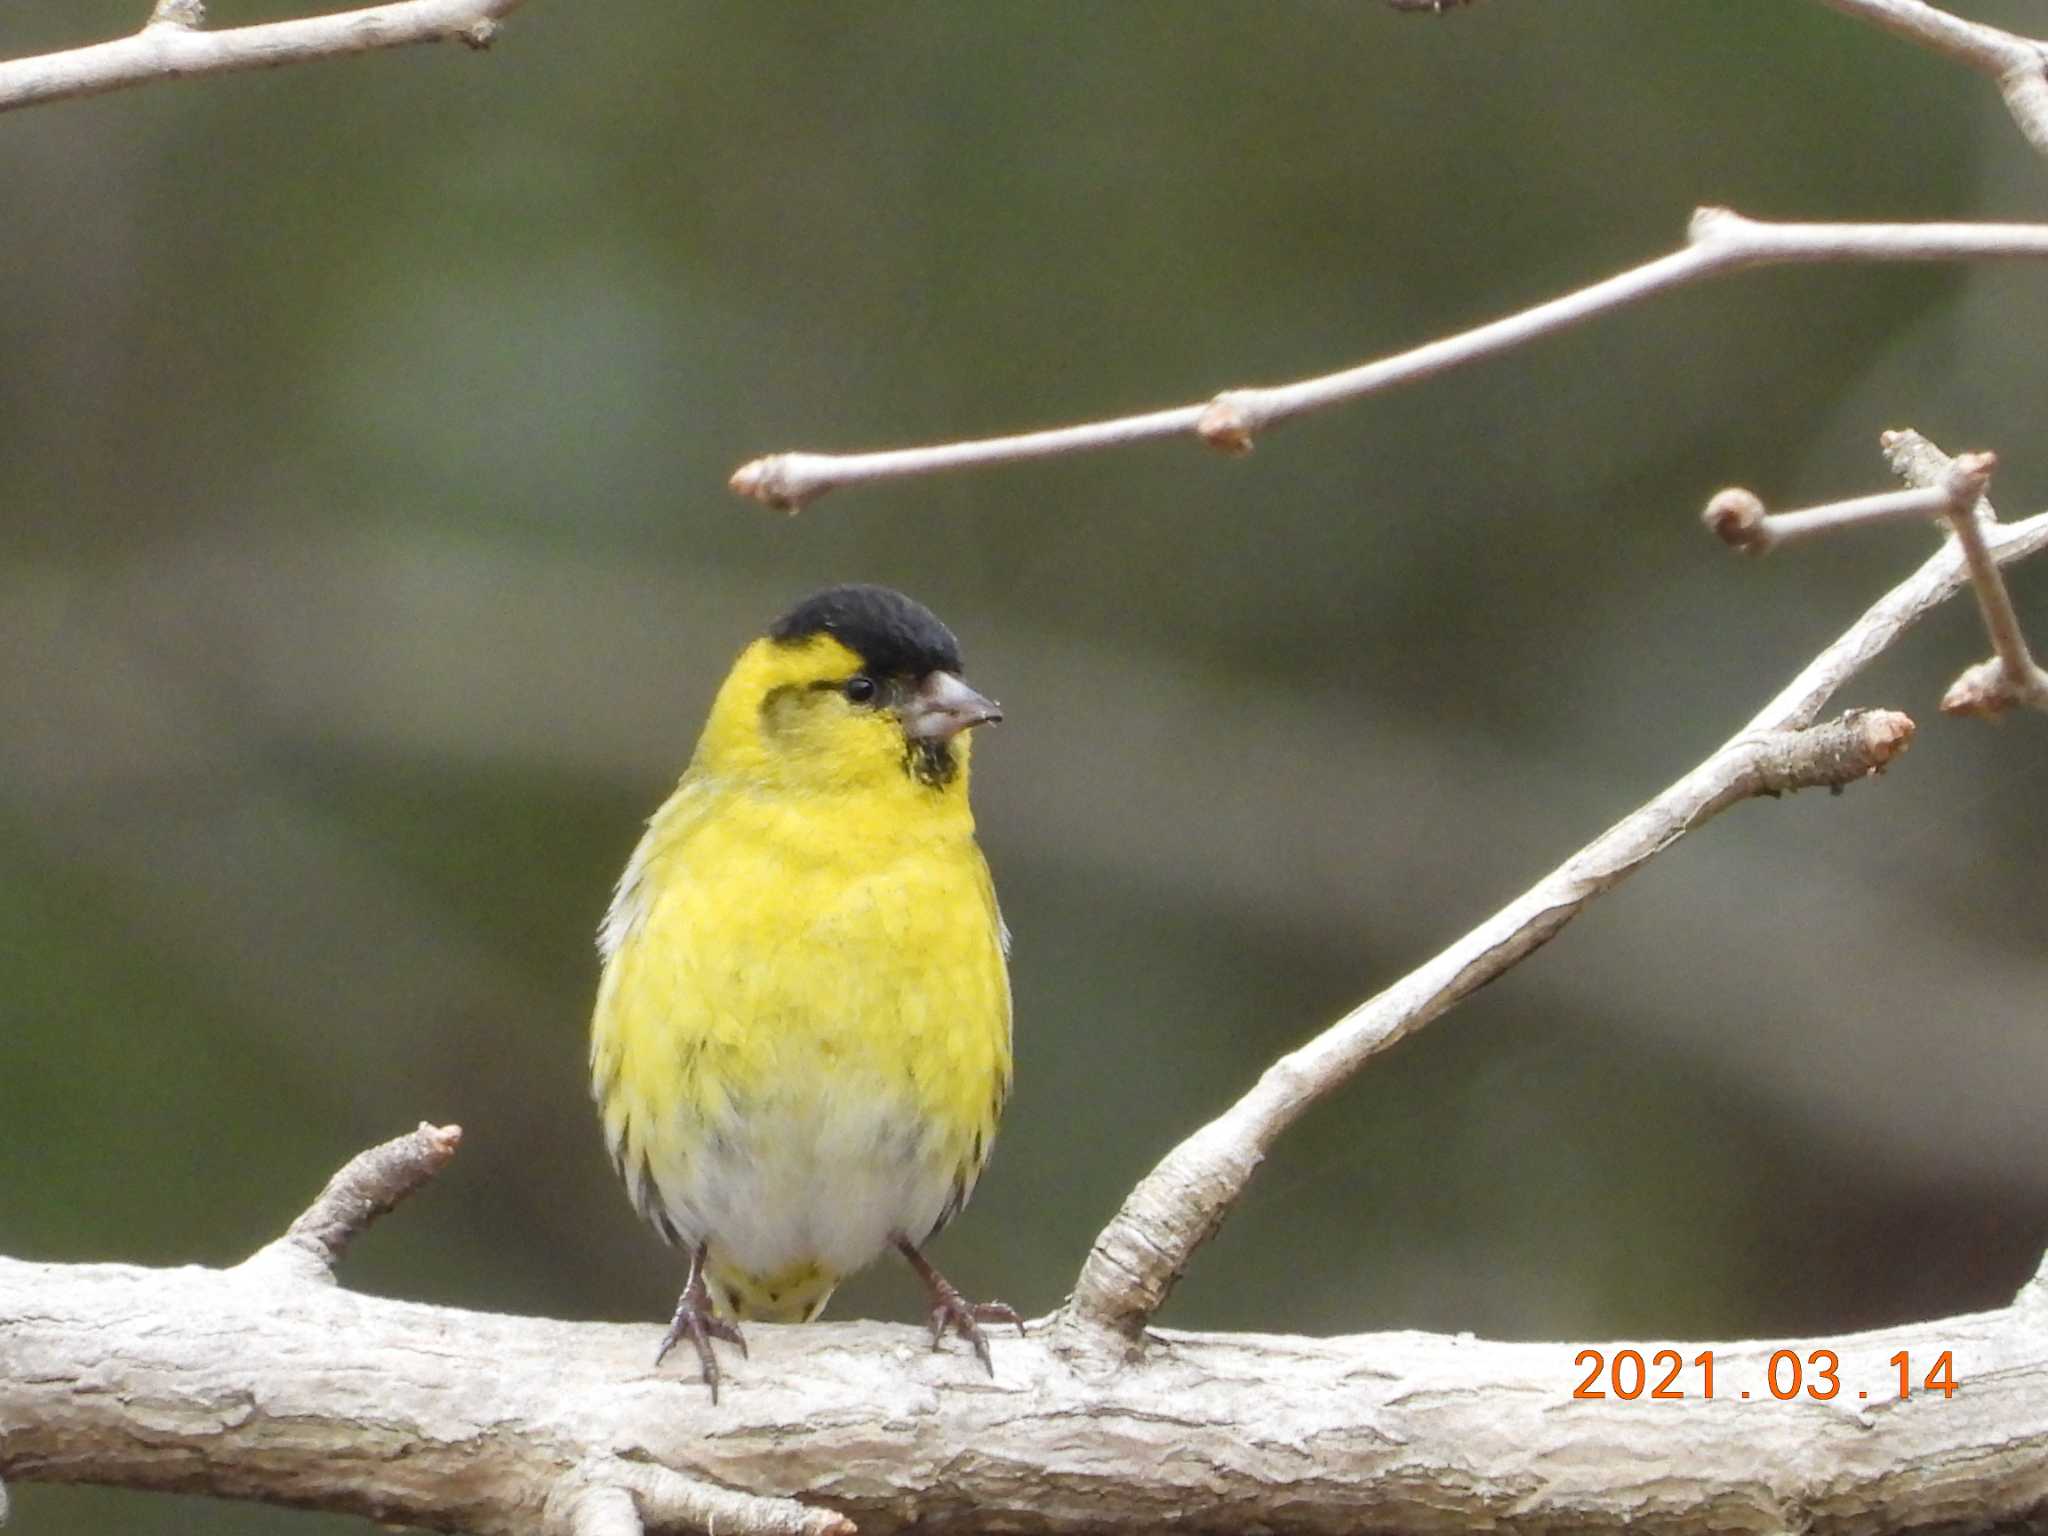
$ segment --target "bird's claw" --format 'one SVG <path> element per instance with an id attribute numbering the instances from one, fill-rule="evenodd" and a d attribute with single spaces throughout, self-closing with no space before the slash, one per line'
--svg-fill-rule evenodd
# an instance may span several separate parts
<path id="1" fill-rule="evenodd" d="M 1010 1323 L 1018 1326 L 1020 1337 L 1025 1335 L 1024 1323 L 1019 1313 L 1007 1304 L 999 1301 L 970 1303 L 948 1285 L 945 1293 L 935 1298 L 931 1311 L 932 1347 L 936 1351 L 942 1347 L 944 1335 L 949 1329 L 968 1343 L 992 1377 L 994 1372 L 991 1350 L 981 1325 L 985 1323 Z"/>
<path id="2" fill-rule="evenodd" d="M 736 1345 L 743 1357 L 748 1357 L 748 1347 L 737 1322 L 718 1316 L 701 1275 L 693 1270 L 690 1281 L 680 1297 L 671 1323 L 657 1352 L 654 1363 L 657 1369 L 674 1346 L 686 1338 L 690 1340 L 700 1361 L 702 1379 L 709 1389 L 714 1404 L 718 1399 L 721 1376 L 711 1342 L 714 1338 Z"/>
<path id="3" fill-rule="evenodd" d="M 934 1351 L 939 1349 L 949 1328 L 967 1341 L 992 1377 L 995 1373 L 987 1339 L 980 1325 L 984 1322 L 1005 1322 L 1017 1325 L 1021 1336 L 1025 1335 L 1024 1319 L 1010 1306 L 1001 1302 L 970 1303 L 936 1270 L 915 1243 L 899 1233 L 893 1240 L 924 1284 L 931 1304 L 930 1317 Z"/>

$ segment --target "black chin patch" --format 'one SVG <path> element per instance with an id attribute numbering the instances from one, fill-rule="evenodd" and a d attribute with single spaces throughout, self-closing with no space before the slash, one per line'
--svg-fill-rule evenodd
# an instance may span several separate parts
<path id="1" fill-rule="evenodd" d="M 822 633 L 831 636 L 859 656 L 867 669 L 878 676 L 919 679 L 936 670 L 958 674 L 963 669 L 958 644 L 952 632 L 927 608 L 896 591 L 876 585 L 852 584 L 829 587 L 807 598 L 777 620 L 767 633 L 777 643 L 795 644 Z"/>
<path id="2" fill-rule="evenodd" d="M 914 779 L 928 788 L 943 789 L 956 778 L 960 765 L 951 742 L 915 741 L 907 744 L 904 762 L 905 771 Z"/>

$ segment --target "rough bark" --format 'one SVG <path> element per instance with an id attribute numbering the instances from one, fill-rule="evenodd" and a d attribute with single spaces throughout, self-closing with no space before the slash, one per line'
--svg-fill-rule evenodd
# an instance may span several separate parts
<path id="1" fill-rule="evenodd" d="M 259 1263 L 231 1271 L 0 1263 L 0 1466 L 11 1478 L 120 1484 L 355 1511 L 385 1521 L 487 1533 L 590 1529 L 621 1489 L 653 1527 L 829 1531 L 836 1510 L 871 1534 L 908 1530 L 1094 1531 L 1169 1523 L 1194 1531 L 1567 1530 L 1868 1532 L 2017 1522 L 2048 1501 L 2048 1295 L 2037 1280 L 2010 1309 L 1829 1340 L 1678 1346 L 1684 1400 L 1575 1401 L 1581 1344 L 1507 1344 L 1403 1332 L 1332 1339 L 1153 1332 L 1134 1348 L 1103 1334 L 1091 1349 L 1056 1328 L 998 1341 L 994 1381 L 958 1349 L 934 1355 L 918 1329 L 863 1323 L 757 1328 L 718 1405 L 686 1373 L 649 1367 L 657 1329 L 506 1317 L 369 1297 Z M 1839 1354 L 1839 1396 L 1776 1401 L 1765 1383 L 1772 1350 Z M 712 1502 L 687 1519 L 658 1483 L 678 1472 Z M 1954 1352 L 1953 1396 L 1917 1386 L 1941 1350 Z M 1911 1354 L 1916 1390 L 1900 1402 L 1892 1355 Z M 1692 1360 L 1710 1346 L 1716 1353 L 1712 1401 Z"/>

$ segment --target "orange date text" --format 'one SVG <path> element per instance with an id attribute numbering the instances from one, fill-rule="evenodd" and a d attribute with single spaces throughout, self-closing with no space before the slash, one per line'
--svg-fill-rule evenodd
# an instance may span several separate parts
<path id="1" fill-rule="evenodd" d="M 1903 1349 L 1889 1358 L 1894 1373 L 1878 1383 L 1844 1385 L 1838 1354 L 1824 1347 L 1804 1354 L 1788 1348 L 1771 1352 L 1758 1380 L 1733 1381 L 1725 1369 L 1717 1383 L 1715 1352 L 1708 1348 L 1687 1359 L 1678 1350 L 1664 1349 L 1647 1354 L 1629 1347 L 1610 1352 L 1589 1347 L 1575 1355 L 1574 1366 L 1585 1373 L 1572 1392 L 1573 1399 L 1676 1400 L 1724 1397 L 1785 1401 L 1803 1398 L 1825 1401 L 1845 1395 L 1858 1399 L 1908 1399 L 1917 1392 L 1952 1397 L 1958 1389 L 1951 1350 L 1941 1351 L 1923 1371 Z M 1745 1357 L 1744 1367 L 1753 1371 L 1753 1363 Z"/>

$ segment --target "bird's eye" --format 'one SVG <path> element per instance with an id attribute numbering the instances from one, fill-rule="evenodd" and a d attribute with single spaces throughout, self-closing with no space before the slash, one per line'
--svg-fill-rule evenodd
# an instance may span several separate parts
<path id="1" fill-rule="evenodd" d="M 878 686 L 874 679 L 864 674 L 857 674 L 843 684 L 842 693 L 851 702 L 858 705 L 872 702 L 878 694 Z"/>

